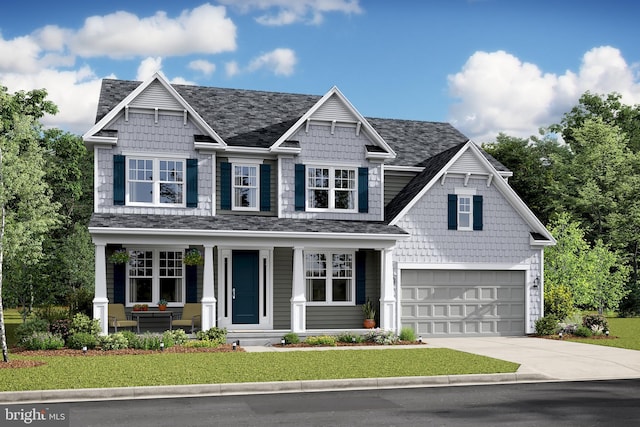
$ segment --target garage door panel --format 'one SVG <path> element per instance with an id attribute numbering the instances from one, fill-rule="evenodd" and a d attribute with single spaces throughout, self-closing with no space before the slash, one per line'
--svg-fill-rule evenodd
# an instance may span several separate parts
<path id="1" fill-rule="evenodd" d="M 416 332 L 424 336 L 505 335 L 524 335 L 524 271 L 434 270 L 403 270 L 401 274 L 402 288 L 402 300 L 401 321 L 404 326 L 412 326 Z"/>

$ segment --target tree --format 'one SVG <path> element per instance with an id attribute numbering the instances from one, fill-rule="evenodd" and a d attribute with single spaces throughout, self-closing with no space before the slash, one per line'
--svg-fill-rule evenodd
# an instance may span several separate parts
<path id="1" fill-rule="evenodd" d="M 42 255 L 42 244 L 47 231 L 57 223 L 57 204 L 52 202 L 44 178 L 44 154 L 39 142 L 41 127 L 38 120 L 46 113 L 54 114 L 57 110 L 54 104 L 46 100 L 46 90 L 35 90 L 27 93 L 19 92 L 11 96 L 5 87 L 0 86 L 0 336 L 4 361 L 8 362 L 8 355 L 2 298 L 3 266 L 5 261 L 30 266 L 34 265 Z"/>

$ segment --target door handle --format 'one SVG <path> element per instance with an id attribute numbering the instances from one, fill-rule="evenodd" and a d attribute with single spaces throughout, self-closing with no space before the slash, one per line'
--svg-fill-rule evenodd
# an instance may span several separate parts
<path id="1" fill-rule="evenodd" d="M 232 288 L 232 299 L 234 299 L 235 301 L 236 296 L 236 292 L 235 288 Z"/>

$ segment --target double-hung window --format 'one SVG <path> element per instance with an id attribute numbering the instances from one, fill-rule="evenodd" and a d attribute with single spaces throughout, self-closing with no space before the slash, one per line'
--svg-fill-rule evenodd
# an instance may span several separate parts
<path id="1" fill-rule="evenodd" d="M 452 230 L 473 231 L 471 230 L 479 231 L 483 230 L 483 199 L 482 195 L 476 195 L 475 189 L 467 188 L 455 188 L 455 194 L 448 194 L 448 229 Z"/>
<path id="2" fill-rule="evenodd" d="M 472 230 L 472 195 L 458 195 L 458 201 L 457 205 L 458 211 L 458 230 Z"/>
<path id="3" fill-rule="evenodd" d="M 165 299 L 171 304 L 184 304 L 184 277 L 183 250 L 166 250 L 162 249 L 146 250 L 139 250 L 135 249 L 130 251 L 130 260 L 128 266 L 128 303 L 133 304 L 144 303 L 154 305 L 161 299 Z"/>
<path id="4" fill-rule="evenodd" d="M 354 303 L 355 286 L 354 273 L 354 253 L 350 252 L 305 252 L 305 273 L 307 289 L 307 301 L 311 304 L 323 304 L 350 305 Z"/>
<path id="5" fill-rule="evenodd" d="M 258 165 L 249 165 L 233 164 L 233 204 L 232 208 L 235 210 L 259 210 L 258 202 L 259 180 Z"/>
<path id="6" fill-rule="evenodd" d="M 185 160 L 130 157 L 127 163 L 127 190 L 128 204 L 134 205 L 185 206 Z"/>
<path id="7" fill-rule="evenodd" d="M 324 167 L 309 166 L 307 169 L 307 208 L 310 210 L 328 210 L 351 211 L 356 210 L 357 190 L 356 168 Z"/>

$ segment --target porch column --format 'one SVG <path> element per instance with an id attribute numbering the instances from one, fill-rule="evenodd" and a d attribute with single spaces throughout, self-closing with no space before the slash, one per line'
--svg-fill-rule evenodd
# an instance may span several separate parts
<path id="1" fill-rule="evenodd" d="M 293 280 L 292 287 L 291 310 L 291 328 L 293 332 L 301 333 L 306 331 L 306 303 L 305 290 L 304 269 L 303 248 L 299 247 L 294 247 L 293 256 Z"/>
<path id="2" fill-rule="evenodd" d="M 202 290 L 202 298 L 201 302 L 202 306 L 201 321 L 201 327 L 203 331 L 211 328 L 217 325 L 216 310 L 216 305 L 217 301 L 215 297 L 215 282 L 213 264 L 213 245 L 204 245 L 204 266 Z"/>
<path id="3" fill-rule="evenodd" d="M 108 334 L 108 305 L 106 275 L 106 244 L 95 244 L 95 296 L 93 300 L 93 318 L 100 321 L 101 334 L 104 335 Z"/>
<path id="4" fill-rule="evenodd" d="M 380 327 L 385 330 L 389 330 L 397 332 L 397 303 L 394 283 L 393 270 L 393 248 L 388 249 L 383 249 L 381 252 L 381 264 L 382 268 L 380 308 Z"/>

